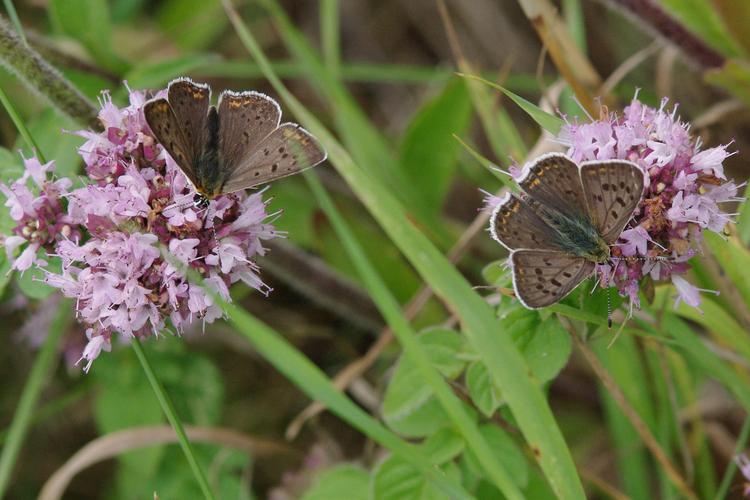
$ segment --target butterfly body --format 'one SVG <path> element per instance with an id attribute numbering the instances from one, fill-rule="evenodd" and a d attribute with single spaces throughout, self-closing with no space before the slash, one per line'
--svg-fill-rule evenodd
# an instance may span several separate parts
<path id="1" fill-rule="evenodd" d="M 642 197 L 647 180 L 645 172 L 632 162 L 616 160 L 577 164 L 563 154 L 547 154 L 537 159 L 517 181 L 522 191 L 521 195 L 509 194 L 498 205 L 492 215 L 490 228 L 493 238 L 510 251 L 509 261 L 513 274 L 513 284 L 516 295 L 525 306 L 532 309 L 548 306 L 564 298 L 594 271 L 596 265 L 607 263 L 611 257 L 610 249 L 632 217 Z"/>
<path id="2" fill-rule="evenodd" d="M 590 219 L 580 214 L 568 216 L 553 209 L 543 209 L 541 213 L 543 219 L 555 232 L 555 242 L 561 250 L 586 259 L 597 264 L 607 262 L 610 257 L 610 248 Z"/>
<path id="3" fill-rule="evenodd" d="M 211 89 L 208 85 L 195 83 L 185 77 L 170 82 L 166 98 L 153 99 L 144 105 L 144 115 L 155 137 L 169 154 L 195 188 L 194 204 L 204 209 L 217 196 L 243 190 L 287 176 L 317 165 L 326 158 L 326 154 L 311 135 L 297 124 L 280 122 L 281 110 L 276 101 L 258 92 L 223 91 L 216 106 L 210 104 Z"/>

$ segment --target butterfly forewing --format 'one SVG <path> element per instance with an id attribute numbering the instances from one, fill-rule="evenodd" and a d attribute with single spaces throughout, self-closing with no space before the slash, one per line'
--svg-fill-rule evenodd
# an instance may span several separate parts
<path id="1" fill-rule="evenodd" d="M 527 308 L 541 308 L 557 302 L 566 296 L 594 271 L 595 264 L 583 258 L 560 252 L 544 250 L 520 250 L 512 253 L 510 257 L 515 291 L 518 298 Z"/>
<path id="2" fill-rule="evenodd" d="M 541 156 L 524 173 L 518 183 L 522 190 L 531 197 L 533 207 L 537 209 L 539 205 L 554 209 L 564 215 L 574 217 L 586 214 L 587 208 L 578 166 L 569 158 L 561 154 L 554 153 Z"/>
<path id="3" fill-rule="evenodd" d="M 559 246 L 555 243 L 555 232 L 527 203 L 515 195 L 510 194 L 494 209 L 490 222 L 490 230 L 494 239 L 510 250 L 523 249 L 537 249 L 560 250 Z"/>
<path id="4" fill-rule="evenodd" d="M 614 244 L 625 227 L 630 220 L 642 197 L 645 183 L 645 172 L 632 162 L 612 160 L 608 161 L 587 162 L 582 164 L 581 173 L 585 195 L 587 199 L 589 208 L 589 216 L 607 244 Z"/>
<path id="5" fill-rule="evenodd" d="M 186 78 L 172 81 L 168 87 L 168 100 L 186 141 L 186 151 L 193 165 L 197 164 L 198 159 L 204 154 L 204 150 L 208 145 L 209 139 L 209 131 L 207 125 L 207 116 L 210 104 L 211 91 L 208 85 L 195 83 Z"/>
<path id="6" fill-rule="evenodd" d="M 325 160 L 326 154 L 311 135 L 297 124 L 285 123 L 280 126 L 269 135 L 240 162 L 237 167 L 233 169 L 223 186 L 222 192 L 228 193 L 248 188 L 299 172 L 305 169 L 312 167 Z"/>
<path id="7" fill-rule="evenodd" d="M 167 100 L 162 98 L 147 102 L 144 106 L 144 115 L 148 124 L 157 140 L 166 150 L 193 184 L 197 185 L 197 178 L 195 168 L 196 159 L 192 156 L 192 149 L 187 142 L 180 124 Z"/>
<path id="8" fill-rule="evenodd" d="M 264 94 L 250 91 L 241 93 L 226 91 L 221 94 L 218 105 L 219 119 L 219 160 L 230 172 L 237 168 L 250 152 L 259 145 L 261 141 L 279 127 L 281 116 L 281 110 L 277 102 Z"/>

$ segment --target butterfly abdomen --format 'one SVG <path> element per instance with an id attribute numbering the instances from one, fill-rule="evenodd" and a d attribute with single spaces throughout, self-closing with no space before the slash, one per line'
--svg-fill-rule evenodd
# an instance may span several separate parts
<path id="1" fill-rule="evenodd" d="M 196 173 L 199 183 L 196 187 L 199 192 L 209 197 L 214 197 L 221 193 L 221 190 L 225 181 L 225 175 L 219 165 L 219 128 L 218 115 L 215 107 L 212 106 L 209 110 L 208 117 L 205 125 L 207 129 L 206 135 L 207 139 L 206 143 L 202 149 L 202 153 L 197 161 L 196 168 Z"/>

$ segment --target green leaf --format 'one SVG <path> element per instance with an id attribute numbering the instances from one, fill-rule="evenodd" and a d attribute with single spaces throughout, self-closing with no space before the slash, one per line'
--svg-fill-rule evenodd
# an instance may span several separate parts
<path id="1" fill-rule="evenodd" d="M 703 76 L 707 82 L 723 88 L 735 96 L 743 101 L 746 105 L 750 106 L 750 63 L 743 59 L 733 59 L 726 62 L 723 67 L 706 71 Z"/>
<path id="2" fill-rule="evenodd" d="M 31 268 L 21 273 L 16 273 L 16 281 L 23 294 L 32 299 L 40 300 L 48 297 L 57 290 L 44 282 L 45 274 L 44 270 L 33 265 Z M 46 268 L 48 271 L 57 273 L 61 272 L 61 262 L 55 258 L 47 258 L 45 249 L 40 249 L 37 253 L 37 260 L 44 260 L 48 262 Z"/>
<path id="3" fill-rule="evenodd" d="M 12 152 L 3 147 L 0 147 L 0 182 L 7 184 L 20 178 L 24 172 L 23 162 L 21 156 L 17 153 Z M 6 218 L 10 218 L 9 213 Z"/>
<path id="4" fill-rule="evenodd" d="M 402 355 L 397 365 L 384 397 L 382 408 L 382 416 L 389 426 L 401 434 L 412 437 L 429 435 L 432 431 L 444 425 L 448 417 L 434 398 L 432 388 L 423 381 L 418 367 Z M 432 364 L 445 376 L 452 379 L 458 376 L 466 363 L 458 357 L 462 347 L 462 339 L 456 332 L 442 329 L 434 329 L 426 331 L 418 337 Z"/>
<path id="5" fill-rule="evenodd" d="M 220 58 L 213 54 L 201 54 L 199 53 L 156 62 L 147 62 L 134 66 L 125 78 L 131 88 L 159 88 L 163 87 L 171 80 L 180 75 L 185 75 L 190 73 L 195 69 L 210 64 L 219 60 Z"/>
<path id="6" fill-rule="evenodd" d="M 421 447 L 424 454 L 430 458 L 433 464 L 440 465 L 452 460 L 460 454 L 465 449 L 465 443 L 462 437 L 453 429 L 449 427 L 444 427 L 433 433 L 422 443 Z"/>
<path id="7" fill-rule="evenodd" d="M 390 456 L 380 463 L 373 472 L 370 487 L 372 500 L 435 500 L 450 499 L 444 493 L 434 487 L 430 482 L 426 481 L 424 476 L 412 466 L 396 456 Z M 460 471 L 452 463 L 442 467 L 447 475 L 457 480 L 460 478 Z"/>
<path id="8" fill-rule="evenodd" d="M 167 337 L 146 344 L 150 352 L 149 357 L 157 369 L 162 382 L 170 395 L 181 418 L 187 422 L 200 425 L 211 425 L 218 422 L 223 404 L 223 383 L 215 366 L 207 359 L 185 350 L 181 340 Z M 111 353 L 105 363 L 96 363 L 88 376 L 94 378 L 96 385 L 102 389 L 97 395 L 94 405 L 94 413 L 98 427 L 102 434 L 130 427 L 159 424 L 165 421 L 162 412 L 132 350 L 128 349 L 119 349 Z M 121 456 L 116 482 L 118 490 L 123 498 L 138 498 L 151 494 L 157 483 L 149 483 L 156 473 L 165 454 L 165 447 L 159 447 L 130 452 Z M 195 480 L 183 458 L 175 461 L 185 464 L 186 479 L 194 489 Z M 133 481 L 132 477 L 138 477 L 140 481 Z"/>
<path id="9" fill-rule="evenodd" d="M 460 74 L 461 77 L 479 81 L 500 91 L 512 100 L 538 124 L 545 130 L 556 136 L 564 124 L 564 121 L 558 117 L 548 113 L 529 101 L 499 85 L 495 83 L 475 75 Z"/>
<path id="10" fill-rule="evenodd" d="M 47 161 L 55 161 L 55 169 L 54 174 L 57 178 L 64 177 L 75 177 L 79 171 L 82 160 L 77 150 L 83 144 L 83 138 L 70 133 L 80 129 L 80 125 L 68 117 L 59 114 L 52 108 L 48 108 L 28 122 L 28 128 Z M 33 156 L 31 152 L 26 146 L 21 137 L 17 139 L 15 149 L 22 149 L 27 157 Z"/>
<path id="11" fill-rule="evenodd" d="M 345 464 L 326 469 L 317 475 L 313 484 L 305 493 L 302 497 L 302 500 L 369 500 L 368 492 L 370 480 L 370 474 L 360 467 L 349 464 Z"/>
<path id="12" fill-rule="evenodd" d="M 528 365 L 537 380 L 542 384 L 554 379 L 566 364 L 570 356 L 572 348 L 570 336 L 562 326 L 558 319 L 552 316 L 545 320 L 533 331 L 527 331 L 526 335 L 527 339 L 522 351 Z"/>
<path id="13" fill-rule="evenodd" d="M 466 87 L 462 81 L 456 79 L 449 83 L 439 95 L 424 106 L 413 119 L 405 133 L 402 145 L 399 164 L 408 180 L 420 188 L 414 191 L 415 195 L 423 198 L 422 204 L 438 212 L 448 191 L 456 166 L 456 157 L 459 150 L 459 146 L 453 138 L 453 134 L 462 135 L 467 127 L 471 113 L 471 103 Z"/>
<path id="14" fill-rule="evenodd" d="M 513 439 L 502 429 L 494 425 L 487 424 L 480 427 L 480 432 L 492 449 L 493 449 L 508 471 L 513 479 L 520 488 L 524 488 L 528 482 L 529 468 L 525 456 Z M 467 460 L 474 462 L 473 467 L 477 467 L 476 458 L 470 450 L 467 450 Z"/>
<path id="15" fill-rule="evenodd" d="M 704 240 L 711 251 L 733 285 L 741 295 L 746 305 L 750 308 L 750 250 L 740 245 L 736 240 L 732 239 L 725 240 L 719 235 L 711 231 L 704 231 Z"/>
<path id="16" fill-rule="evenodd" d="M 112 29 L 107 0 L 51 0 L 49 4 L 49 11 L 50 19 L 57 32 L 70 37 L 80 42 L 94 57 L 98 63 L 110 69 L 122 69 L 123 63 L 115 55 L 112 49 Z"/>
<path id="17" fill-rule="evenodd" d="M 204 444 L 193 444 L 195 454 L 203 469 L 211 471 L 212 485 L 215 489 L 216 497 L 220 499 L 250 500 L 250 489 L 246 479 L 247 471 L 252 465 L 252 458 L 241 452 Z M 122 496 L 123 500 L 134 498 L 150 498 L 155 492 L 163 499 L 185 499 L 196 498 L 196 483 L 195 478 L 179 447 L 173 446 L 166 450 L 157 470 L 150 482 L 129 480 L 136 483 L 138 494 L 131 496 Z"/>
<path id="18" fill-rule="evenodd" d="M 501 399 L 499 391 L 495 386 L 487 369 L 483 362 L 478 361 L 470 364 L 466 372 L 465 380 L 470 397 L 479 410 L 487 417 L 492 416 L 501 404 Z"/>
<path id="19" fill-rule="evenodd" d="M 181 48 L 186 51 L 203 49 L 224 32 L 227 24 L 226 18 L 223 14 L 220 2 L 215 2 L 200 0 L 168 0 L 159 3 L 153 17 L 164 32 Z"/>
<path id="20" fill-rule="evenodd" d="M 678 17 L 687 27 L 715 49 L 727 57 L 739 56 L 743 54 L 742 48 L 734 38 L 723 21 L 720 14 L 710 0 L 662 0 L 662 5 Z"/>

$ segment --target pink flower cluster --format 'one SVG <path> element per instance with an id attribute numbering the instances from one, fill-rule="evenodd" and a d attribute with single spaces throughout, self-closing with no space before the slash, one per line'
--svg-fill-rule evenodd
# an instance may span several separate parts
<path id="1" fill-rule="evenodd" d="M 83 131 L 77 133 L 87 139 L 79 151 L 85 163 L 90 184 L 68 192 L 70 180 L 47 181 L 33 159 L 27 162 L 27 174 L 32 176 L 44 193 L 34 200 L 14 184 L 11 188 L 0 187 L 8 196 L 14 218 L 22 223 L 16 231 L 24 240 L 5 239 L 9 252 L 27 240 L 29 245 L 16 262 L 16 269 L 27 268 L 29 247 L 45 248 L 62 261 L 62 272 L 47 271 L 45 281 L 75 300 L 78 317 L 87 327 L 88 342 L 81 359 L 86 361 L 85 371 L 102 350 L 110 350 L 113 333 L 143 337 L 162 332 L 167 317 L 179 333 L 199 317 L 205 325 L 222 316 L 222 310 L 204 289 L 188 280 L 188 270 L 198 272 L 207 287 L 224 300 L 229 300 L 229 285 L 240 280 L 264 293 L 269 291 L 260 278 L 253 258 L 264 253 L 262 241 L 276 236 L 260 192 L 250 195 L 240 193 L 216 197 L 203 212 L 193 206 L 194 189 L 174 162 L 153 137 L 141 110 L 147 97 L 143 92 L 130 92 L 130 106 L 120 109 L 104 94 L 99 117 L 105 129 L 102 133 Z M 67 212 L 62 212 L 61 197 L 67 198 Z M 33 226 L 32 220 L 41 220 L 39 229 Z"/>
<path id="2" fill-rule="evenodd" d="M 564 126 L 558 140 L 568 147 L 567 154 L 576 161 L 622 159 L 634 162 L 648 173 L 649 182 L 639 208 L 612 251 L 614 257 L 637 257 L 633 259 L 616 259 L 614 264 L 597 266 L 601 283 L 617 287 L 621 295 L 629 297 L 631 305 L 639 306 L 639 281 L 648 274 L 655 280 L 672 280 L 678 292 L 678 299 L 696 308 L 700 303 L 700 290 L 681 277 L 689 268 L 687 261 L 698 252 L 697 246 L 704 230 L 721 232 L 732 217 L 721 209 L 720 204 L 737 200 L 738 186 L 725 178 L 723 163 L 730 154 L 726 145 L 705 149 L 690 136 L 688 124 L 681 122 L 676 115 L 677 106 L 667 112 L 665 98 L 658 109 L 644 105 L 635 98 L 620 116 L 613 114 L 589 123 L 569 123 Z"/>
<path id="3" fill-rule="evenodd" d="M 21 178 L 9 185 L 0 183 L 0 190 L 7 199 L 5 206 L 9 208 L 11 218 L 17 223 L 13 230 L 13 235 L 3 237 L 3 242 L 9 259 L 12 263 L 11 269 L 23 272 L 35 265 L 43 265 L 47 263 L 38 256 L 40 250 L 52 251 L 60 236 L 67 238 L 77 238 L 79 233 L 64 210 L 64 198 L 72 184 L 69 179 L 49 180 L 47 175 L 54 170 L 54 161 L 43 165 L 36 157 L 24 160 L 25 171 Z M 14 258 L 15 251 L 25 245 L 19 256 Z"/>

